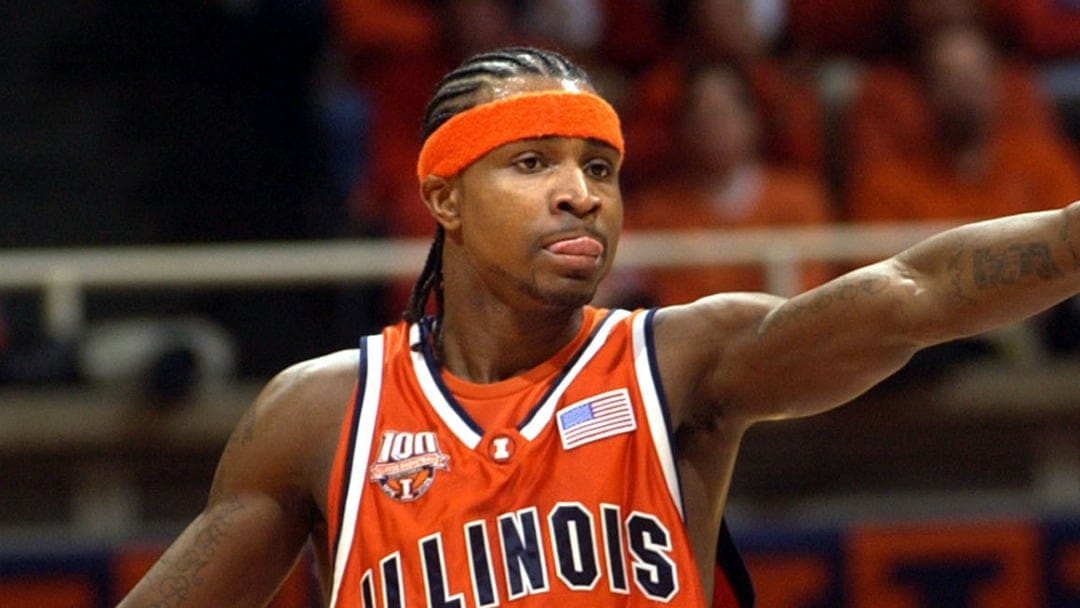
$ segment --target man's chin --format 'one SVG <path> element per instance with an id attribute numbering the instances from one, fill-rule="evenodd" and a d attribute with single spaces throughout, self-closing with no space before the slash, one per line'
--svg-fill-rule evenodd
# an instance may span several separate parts
<path id="1" fill-rule="evenodd" d="M 548 299 L 548 303 L 563 308 L 578 308 L 587 305 L 592 301 L 595 290 L 588 293 L 560 293 Z"/>
<path id="2" fill-rule="evenodd" d="M 533 295 L 548 305 L 561 308 L 575 308 L 584 306 L 590 303 L 594 298 L 597 288 L 596 284 L 590 281 L 575 282 L 568 287 L 535 290 Z"/>

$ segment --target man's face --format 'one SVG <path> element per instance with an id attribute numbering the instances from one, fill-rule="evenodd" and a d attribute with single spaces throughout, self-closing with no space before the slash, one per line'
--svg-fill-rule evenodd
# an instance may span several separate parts
<path id="1" fill-rule="evenodd" d="M 694 165 L 711 172 L 724 173 L 736 165 L 752 159 L 755 155 L 757 142 L 757 120 L 748 100 L 749 94 L 731 72 L 723 69 L 714 69 L 698 74 L 688 85 L 687 98 L 681 123 L 681 137 L 685 152 Z"/>
<path id="2" fill-rule="evenodd" d="M 462 171 L 454 186 L 459 208 L 460 226 L 446 235 L 462 248 L 485 287 L 505 299 L 525 299 L 558 306 L 579 306 L 590 302 L 598 284 L 612 264 L 622 223 L 622 203 L 618 180 L 619 153 L 604 143 L 580 138 L 548 137 L 514 141 L 496 148 Z M 558 81 L 544 80 L 546 88 L 566 88 Z M 525 90 L 540 90 L 535 79 L 527 84 Z"/>
<path id="3" fill-rule="evenodd" d="M 930 48 L 927 59 L 927 82 L 929 87 L 931 104 L 940 126 L 953 137 L 964 139 L 984 137 L 992 119 L 997 101 L 995 83 L 993 52 L 982 38 L 968 30 L 958 30 L 941 35 Z"/>

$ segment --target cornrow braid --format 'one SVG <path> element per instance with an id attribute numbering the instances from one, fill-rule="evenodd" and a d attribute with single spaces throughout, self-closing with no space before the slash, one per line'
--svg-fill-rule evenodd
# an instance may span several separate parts
<path id="1" fill-rule="evenodd" d="M 509 47 L 503 49 L 475 55 L 446 75 L 438 85 L 426 108 L 422 136 L 424 140 L 441 125 L 455 115 L 476 105 L 478 101 L 475 93 L 485 87 L 516 76 L 532 75 L 577 81 L 591 85 L 589 78 L 583 69 L 561 54 L 532 47 Z"/>
<path id="2" fill-rule="evenodd" d="M 478 92 L 510 78 L 529 75 L 575 81 L 592 87 L 592 83 L 584 70 L 566 57 L 558 53 L 531 47 L 508 47 L 494 51 L 475 55 L 447 74 L 438 84 L 426 108 L 421 137 L 424 141 L 444 123 L 454 116 L 477 105 L 481 100 Z M 410 323 L 418 322 L 425 316 L 429 298 L 434 294 L 435 299 L 436 329 L 441 321 L 443 307 L 442 272 L 442 252 L 445 235 L 443 228 L 439 224 L 425 264 L 412 290 L 403 318 Z"/>
<path id="3" fill-rule="evenodd" d="M 441 271 L 442 249 L 445 233 L 442 225 L 437 225 L 435 235 L 423 268 L 411 292 L 407 309 L 403 316 L 406 321 L 410 323 L 418 322 L 424 315 L 428 296 L 434 290 L 437 301 L 437 308 L 441 311 L 441 287 L 442 275 Z"/>

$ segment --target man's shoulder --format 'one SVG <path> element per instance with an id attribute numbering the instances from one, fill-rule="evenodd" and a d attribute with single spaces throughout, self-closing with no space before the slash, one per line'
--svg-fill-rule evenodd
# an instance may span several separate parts
<path id="1" fill-rule="evenodd" d="M 354 348 L 337 351 L 295 363 L 284 369 L 279 375 L 291 381 L 303 383 L 318 381 L 329 381 L 338 376 L 350 375 L 357 370 L 358 350 Z"/>
<path id="2" fill-rule="evenodd" d="M 295 363 L 282 370 L 267 383 L 259 397 L 263 409 L 282 410 L 286 418 L 298 413 L 303 416 L 340 415 L 352 399 L 360 373 L 361 353 L 359 348 L 341 350 Z M 408 349 L 408 324 L 400 323 L 388 327 L 378 334 L 385 342 L 384 348 L 387 356 Z"/>
<path id="3" fill-rule="evenodd" d="M 762 292 L 741 292 L 733 291 L 713 294 L 688 303 L 666 306 L 659 309 L 656 316 L 658 326 L 662 323 L 672 327 L 685 327 L 687 331 L 699 331 L 703 323 L 711 327 L 732 327 L 738 329 L 751 324 L 756 324 L 769 312 L 783 302 L 785 298 Z"/>
<path id="4" fill-rule="evenodd" d="M 340 351 L 295 363 L 280 372 L 266 384 L 257 399 L 257 408 L 267 417 L 287 426 L 301 427 L 313 422 L 335 420 L 339 418 L 350 401 L 357 377 L 358 350 L 351 349 Z"/>

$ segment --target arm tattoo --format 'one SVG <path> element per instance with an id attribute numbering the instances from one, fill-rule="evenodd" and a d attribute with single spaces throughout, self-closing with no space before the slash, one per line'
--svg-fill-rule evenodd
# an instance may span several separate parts
<path id="1" fill-rule="evenodd" d="M 247 446 L 254 438 L 256 416 L 254 407 L 250 407 L 244 414 L 226 443 L 210 491 L 208 501 L 212 503 L 219 499 L 222 493 L 221 484 L 219 480 L 223 475 L 234 453 L 240 447 Z"/>
<path id="2" fill-rule="evenodd" d="M 162 565 L 167 567 L 168 572 L 155 577 L 153 583 L 158 593 L 157 600 L 148 606 L 152 608 L 176 608 L 188 600 L 194 588 L 202 582 L 200 574 L 218 551 L 221 541 L 229 536 L 229 529 L 234 522 L 236 514 L 245 507 L 238 497 L 234 496 L 227 502 L 214 509 L 212 516 L 200 529 L 189 547 L 181 554 L 174 556 L 165 555 L 162 559 Z"/>
<path id="3" fill-rule="evenodd" d="M 238 439 L 240 444 L 248 444 L 254 437 L 256 416 L 254 406 L 248 408 L 240 422 L 239 426 Z"/>
<path id="4" fill-rule="evenodd" d="M 1080 269 L 1080 208 L 1071 208 L 1065 210 L 1065 217 L 1061 231 L 1061 240 L 1066 243 L 1073 260 L 1073 269 Z"/>
<path id="5" fill-rule="evenodd" d="M 978 289 L 987 289 L 1003 285 L 1011 285 L 1024 278 L 1034 276 L 1046 281 L 1062 277 L 1062 271 L 1054 264 L 1048 243 L 1035 241 L 1027 243 L 1018 243 L 999 248 L 980 248 L 973 251 L 973 280 Z"/>
<path id="6" fill-rule="evenodd" d="M 947 266 L 950 273 L 950 282 L 952 286 L 954 299 L 958 304 L 975 304 L 976 300 L 966 295 L 961 276 L 962 259 L 965 252 L 966 252 L 965 243 L 961 242 L 954 246 L 953 252 L 949 259 Z"/>
<path id="7" fill-rule="evenodd" d="M 880 277 L 849 277 L 836 280 L 820 288 L 805 301 L 798 298 L 789 301 L 780 308 L 768 326 L 761 328 L 774 330 L 802 320 L 812 314 L 826 310 L 835 305 L 850 304 L 864 297 L 876 294 L 884 290 L 888 284 L 888 280 Z M 759 330 L 759 335 L 765 332 Z"/>

